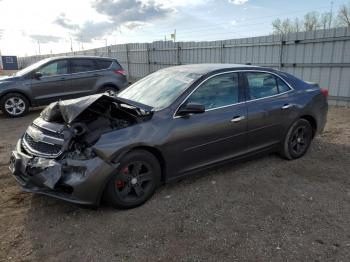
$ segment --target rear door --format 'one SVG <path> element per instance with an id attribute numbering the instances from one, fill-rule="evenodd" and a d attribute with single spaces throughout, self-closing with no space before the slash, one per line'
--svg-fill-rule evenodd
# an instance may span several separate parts
<path id="1" fill-rule="evenodd" d="M 245 79 L 248 115 L 248 133 L 247 137 L 248 141 L 248 147 L 251 151 L 266 148 L 279 143 L 283 138 L 288 125 L 296 116 L 297 105 L 293 103 L 292 97 L 294 94 L 291 87 L 278 76 L 268 72 L 244 72 Z"/>
<path id="2" fill-rule="evenodd" d="M 208 79 L 204 82 L 185 100 L 183 104 L 190 103 L 199 103 L 205 105 L 205 112 L 201 114 L 196 114 L 185 117 L 175 116 L 173 120 L 174 121 L 173 138 L 171 140 L 173 144 L 171 152 L 175 155 L 171 164 L 174 165 L 174 170 L 185 172 L 242 154 L 246 147 L 246 133 L 247 123 L 245 118 L 247 113 L 247 109 L 245 103 L 241 101 L 241 93 L 239 73 L 234 73 L 230 72 L 214 76 Z"/>
<path id="3" fill-rule="evenodd" d="M 31 85 L 32 93 L 33 97 L 38 105 L 45 104 L 61 99 L 68 97 L 71 92 L 71 90 L 67 82 L 69 78 L 68 71 L 68 63 L 67 59 L 60 59 L 48 63 L 35 70 L 42 73 L 42 77 L 38 79 L 35 78 L 31 79 Z"/>
<path id="4" fill-rule="evenodd" d="M 97 93 L 97 81 L 102 77 L 104 73 L 103 69 L 107 68 L 111 65 L 111 61 L 108 63 L 96 62 L 95 59 L 85 58 L 74 58 L 70 60 L 70 69 L 71 75 L 69 84 L 74 92 L 74 96 L 78 97 Z"/>

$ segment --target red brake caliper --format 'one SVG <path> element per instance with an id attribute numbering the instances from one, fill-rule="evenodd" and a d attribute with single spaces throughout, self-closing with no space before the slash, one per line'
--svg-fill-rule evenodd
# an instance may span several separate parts
<path id="1" fill-rule="evenodd" d="M 120 180 L 116 180 L 116 186 L 118 189 L 122 189 L 123 188 L 125 184 L 124 181 Z M 128 174 L 129 172 L 129 171 L 128 167 L 126 167 L 122 169 L 121 172 L 123 174 Z"/>

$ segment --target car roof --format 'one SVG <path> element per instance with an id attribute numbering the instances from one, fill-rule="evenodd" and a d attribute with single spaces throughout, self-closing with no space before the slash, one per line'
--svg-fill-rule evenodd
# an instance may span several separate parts
<path id="1" fill-rule="evenodd" d="M 207 63 L 205 64 L 196 64 L 182 65 L 170 67 L 161 70 L 178 71 L 184 71 L 186 72 L 199 74 L 203 75 L 211 72 L 223 70 L 227 69 L 238 70 L 260 70 L 269 71 L 273 71 L 275 70 L 269 68 L 250 65 L 238 64 L 214 64 Z"/>
<path id="2" fill-rule="evenodd" d="M 112 58 L 107 57 L 93 56 L 57 56 L 53 57 L 47 58 L 48 61 L 50 61 L 58 59 L 74 59 L 72 58 L 79 59 L 93 59 L 110 60 L 115 60 Z"/>

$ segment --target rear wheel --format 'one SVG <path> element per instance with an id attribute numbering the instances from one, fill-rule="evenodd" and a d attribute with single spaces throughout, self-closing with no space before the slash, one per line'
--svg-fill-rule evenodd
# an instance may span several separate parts
<path id="1" fill-rule="evenodd" d="M 281 151 L 281 155 L 287 159 L 291 160 L 299 158 L 303 156 L 307 151 L 311 143 L 312 139 L 312 126 L 307 120 L 303 119 L 299 119 L 291 126 L 286 136 L 284 141 L 283 148 Z"/>
<path id="2" fill-rule="evenodd" d="M 154 193 L 156 189 L 160 184 L 161 170 L 158 160 L 148 151 L 140 150 L 129 152 L 121 161 L 119 167 L 108 184 L 105 193 L 105 197 L 108 203 L 117 208 L 131 208 L 139 206 L 148 200 Z"/>
<path id="3" fill-rule="evenodd" d="M 101 88 L 99 92 L 100 93 L 104 93 L 110 96 L 116 96 L 118 94 L 119 90 L 119 89 L 113 86 L 105 86 Z"/>
<path id="4" fill-rule="evenodd" d="M 1 98 L 0 103 L 0 107 L 3 112 L 6 116 L 14 118 L 15 117 L 19 117 L 23 116 L 28 112 L 29 108 L 29 103 L 26 97 L 21 94 L 17 93 L 10 93 Z"/>

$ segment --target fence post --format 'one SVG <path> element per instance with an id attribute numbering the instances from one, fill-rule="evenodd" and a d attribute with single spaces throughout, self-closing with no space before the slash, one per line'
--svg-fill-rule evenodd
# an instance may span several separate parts
<path id="1" fill-rule="evenodd" d="M 147 56 L 148 70 L 148 74 L 152 73 L 151 72 L 151 66 L 150 53 L 151 51 L 148 43 L 146 44 L 147 50 Z"/>
<path id="2" fill-rule="evenodd" d="M 180 42 L 177 42 L 176 50 L 176 54 L 177 58 L 176 59 L 176 63 L 177 65 L 181 65 L 180 57 L 180 53 L 181 49 Z"/>
<path id="3" fill-rule="evenodd" d="M 130 68 L 129 55 L 129 51 L 128 44 L 125 44 L 126 50 L 126 59 L 127 67 L 129 82 L 131 78 L 132 78 Z"/>
<path id="4" fill-rule="evenodd" d="M 283 33 L 281 36 L 280 52 L 279 57 L 279 70 L 281 70 L 283 66 L 283 48 L 285 44 L 284 35 Z"/>
<path id="5" fill-rule="evenodd" d="M 111 46 L 108 46 L 107 49 L 107 57 L 108 57 L 112 58 L 111 53 L 112 53 L 111 50 Z"/>
<path id="6" fill-rule="evenodd" d="M 223 63 L 224 61 L 224 53 L 225 43 L 224 45 L 223 41 L 221 41 L 220 46 L 220 62 Z"/>

